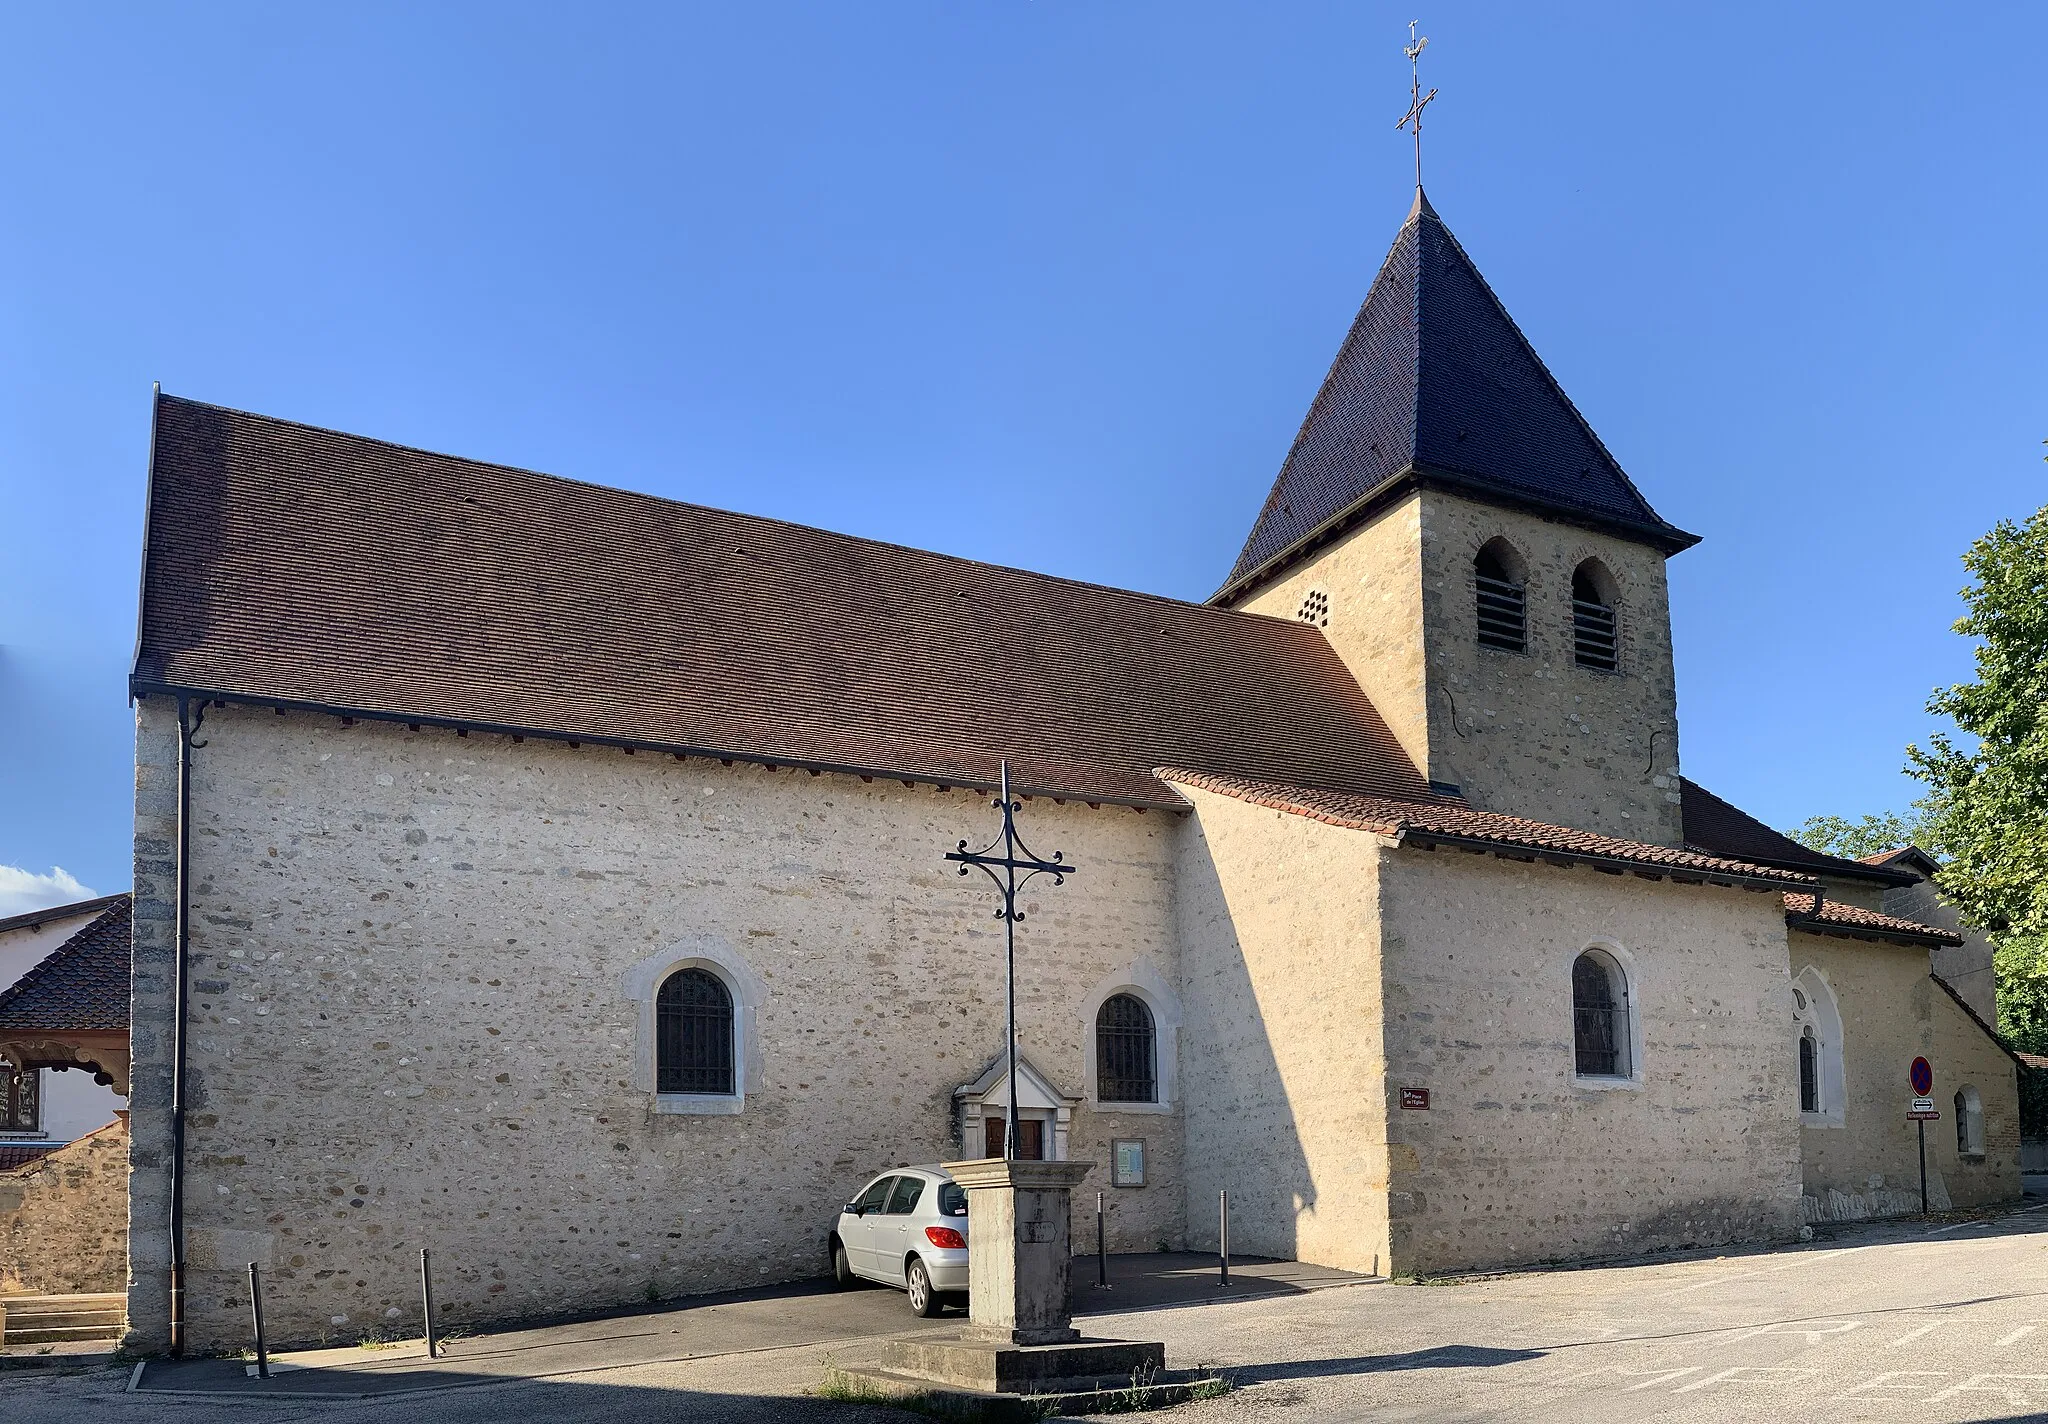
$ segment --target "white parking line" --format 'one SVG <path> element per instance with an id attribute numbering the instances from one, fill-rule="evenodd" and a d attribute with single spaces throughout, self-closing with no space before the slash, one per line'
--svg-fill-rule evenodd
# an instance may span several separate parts
<path id="1" fill-rule="evenodd" d="M 2039 1329 L 2039 1325 L 2026 1325 L 2018 1328 L 1995 1342 L 1991 1348 L 1995 1349 L 2003 1349 L 2018 1342 Z"/>
<path id="2" fill-rule="evenodd" d="M 2004 1395 L 2012 1407 L 2023 1409 L 2030 1407 L 2030 1398 L 2012 1389 L 1989 1383 L 1979 1383 L 1990 1381 L 2020 1381 L 2041 1383 L 2048 1382 L 2048 1375 L 2036 1374 L 1978 1374 L 1965 1379 L 1962 1383 L 1931 1396 L 1926 1402 L 1930 1404 L 1947 1400 L 1965 1392 L 1982 1392 Z"/>
<path id="3" fill-rule="evenodd" d="M 1895 1348 L 1909 1343 L 1930 1333 L 1945 1322 L 1937 1320 L 1923 1325 L 1891 1342 L 1888 1348 Z"/>

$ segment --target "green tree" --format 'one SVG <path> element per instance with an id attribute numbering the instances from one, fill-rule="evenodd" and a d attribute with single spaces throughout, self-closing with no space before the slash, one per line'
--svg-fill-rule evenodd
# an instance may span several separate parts
<path id="1" fill-rule="evenodd" d="M 2048 505 L 2020 524 L 2004 520 L 1970 547 L 1963 560 L 1975 581 L 1961 592 L 1968 611 L 1953 627 L 1975 641 L 1976 680 L 1936 691 L 1926 708 L 1948 718 L 1969 741 L 1962 745 L 1942 731 L 1931 735 L 1926 748 L 1908 747 L 1908 771 L 1930 787 L 1922 806 L 1928 829 L 1944 860 L 1939 885 L 1968 921 L 1998 942 L 2048 938 Z"/>
<path id="2" fill-rule="evenodd" d="M 1916 804 L 1916 815 L 1904 816 L 1894 813 L 1868 814 L 1855 821 L 1832 815 L 1816 815 L 1787 832 L 1790 837 L 1813 850 L 1850 859 L 1861 859 L 1912 844 L 1928 849 L 1928 836 Z"/>

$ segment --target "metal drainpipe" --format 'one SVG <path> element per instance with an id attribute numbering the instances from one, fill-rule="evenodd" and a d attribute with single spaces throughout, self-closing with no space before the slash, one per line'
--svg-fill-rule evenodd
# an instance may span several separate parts
<path id="1" fill-rule="evenodd" d="M 174 995 L 169 1226 L 170 1235 L 169 1308 L 170 1353 L 182 1357 L 185 1344 L 185 1279 L 184 1201 L 186 1089 L 187 967 L 189 931 L 189 856 L 190 790 L 192 750 L 205 744 L 194 739 L 204 716 L 203 702 L 196 716 L 189 698 L 178 697 L 179 746 L 177 775 L 178 795 L 175 874 Z"/>

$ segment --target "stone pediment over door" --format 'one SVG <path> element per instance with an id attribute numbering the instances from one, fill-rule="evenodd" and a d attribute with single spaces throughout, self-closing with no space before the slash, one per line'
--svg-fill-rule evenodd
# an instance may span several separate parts
<path id="1" fill-rule="evenodd" d="M 1018 1113 L 1020 1119 L 1040 1122 L 1048 1160 L 1066 1160 L 1068 1135 L 1073 1109 L 1082 1100 L 1064 1091 L 1020 1052 L 1017 1065 Z M 999 1051 L 975 1079 L 954 1089 L 957 1133 L 963 1152 L 976 1157 L 984 1151 L 987 1120 L 1005 1118 L 1009 1104 L 1007 1055 Z"/>

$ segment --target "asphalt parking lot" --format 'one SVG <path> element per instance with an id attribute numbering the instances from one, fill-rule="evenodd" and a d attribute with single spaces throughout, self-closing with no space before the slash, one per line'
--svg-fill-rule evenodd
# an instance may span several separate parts
<path id="1" fill-rule="evenodd" d="M 2048 1205 L 2036 1205 L 1988 1220 L 1858 1226 L 1803 1247 L 1424 1285 L 1312 1280 L 1312 1287 L 1238 1296 L 1206 1288 L 1133 1311 L 1134 1292 L 1083 1323 L 1090 1334 L 1165 1339 L 1171 1365 L 1221 1365 L 1238 1383 L 1229 1397 L 1180 1407 L 1169 1417 L 1191 1424 L 1230 1420 L 1834 1421 L 2048 1419 Z M 460 1387 L 357 1400 L 129 1394 L 126 1369 L 44 1379 L 0 1377 L 0 1418 L 31 1424 L 166 1419 L 298 1420 L 329 1416 L 355 1424 L 489 1421 L 522 1415 L 606 1424 L 646 1421 L 903 1420 L 903 1414 L 806 1398 L 828 1360 L 855 1364 L 896 1321 L 888 1294 L 763 1296 L 593 1324 L 587 1342 L 602 1350 L 542 1379 L 515 1371 Z M 488 1336 L 472 1344 L 474 1368 L 509 1341 Z M 831 1335 L 842 1312 L 864 1332 Z"/>

